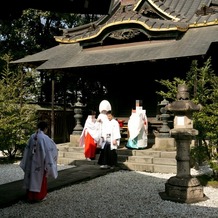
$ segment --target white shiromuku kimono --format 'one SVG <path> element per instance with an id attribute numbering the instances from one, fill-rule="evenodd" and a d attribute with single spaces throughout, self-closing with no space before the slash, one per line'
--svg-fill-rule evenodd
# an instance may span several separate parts
<path id="1" fill-rule="evenodd" d="M 148 126 L 147 117 L 145 112 L 146 111 L 139 108 L 137 108 L 136 111 L 132 112 L 132 113 L 128 122 L 128 126 L 129 136 L 128 143 L 127 141 L 126 147 L 132 149 L 142 149 L 147 147 L 147 134 Z"/>
<path id="2" fill-rule="evenodd" d="M 99 111 L 100 113 L 97 118 L 98 124 L 99 125 L 98 127 L 100 138 L 98 142 L 98 148 L 99 146 L 102 150 L 103 149 L 105 144 L 105 140 L 104 138 L 106 134 L 106 131 L 109 121 L 107 117 L 106 112 L 111 110 L 111 106 L 110 102 L 106 100 L 102 100 L 99 105 Z"/>
<path id="3" fill-rule="evenodd" d="M 98 122 L 98 129 L 100 138 L 99 139 L 98 144 L 101 149 L 103 149 L 104 148 L 105 140 L 106 131 L 109 121 L 106 114 L 102 114 L 102 113 L 98 116 L 97 120 L 101 120 L 102 121 Z"/>
<path id="4" fill-rule="evenodd" d="M 23 169 L 24 173 L 24 188 L 30 191 L 35 192 L 40 192 L 41 187 L 44 173 L 46 173 L 47 178 L 48 177 L 52 177 L 56 179 L 58 175 L 57 165 L 58 151 L 55 142 L 42 131 L 38 130 L 36 133 L 32 134 L 24 151 L 24 154 L 22 159 L 20 163 L 20 167 Z"/>

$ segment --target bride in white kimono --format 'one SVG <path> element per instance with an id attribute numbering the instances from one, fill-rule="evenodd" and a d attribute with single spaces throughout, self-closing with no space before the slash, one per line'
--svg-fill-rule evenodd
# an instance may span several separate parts
<path id="1" fill-rule="evenodd" d="M 136 107 L 136 110 L 133 110 L 131 115 L 128 121 L 128 126 L 129 138 L 127 142 L 126 147 L 130 149 L 143 149 L 147 147 L 147 143 L 148 139 L 147 140 L 148 127 L 148 123 L 146 113 L 146 111 L 141 109 L 143 108 L 141 107 Z"/>

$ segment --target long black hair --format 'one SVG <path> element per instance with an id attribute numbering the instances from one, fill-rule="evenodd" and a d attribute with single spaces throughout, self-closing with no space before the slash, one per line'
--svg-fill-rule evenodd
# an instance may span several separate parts
<path id="1" fill-rule="evenodd" d="M 43 121 L 39 122 L 37 126 L 39 130 L 40 129 L 42 131 L 44 131 L 47 127 L 48 129 L 48 125 L 47 122 Z"/>

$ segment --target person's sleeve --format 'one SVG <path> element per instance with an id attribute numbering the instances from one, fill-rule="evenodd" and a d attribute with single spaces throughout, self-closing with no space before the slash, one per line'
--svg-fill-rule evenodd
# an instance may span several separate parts
<path id="1" fill-rule="evenodd" d="M 121 145 L 120 144 L 120 140 L 121 136 L 120 131 L 120 127 L 118 122 L 114 120 L 113 136 L 113 138 L 117 140 L 117 146 Z"/>
<path id="2" fill-rule="evenodd" d="M 19 165 L 24 172 L 25 172 L 28 165 L 28 162 L 30 158 L 29 156 L 30 154 L 30 146 L 31 140 L 30 138 L 25 148 L 22 159 Z"/>
<path id="3" fill-rule="evenodd" d="M 48 177 L 52 177 L 56 179 L 58 175 L 57 164 L 58 155 L 58 151 L 56 145 L 52 139 L 48 138 L 47 138 L 46 142 L 48 146 L 46 151 L 45 166 L 46 173 Z"/>

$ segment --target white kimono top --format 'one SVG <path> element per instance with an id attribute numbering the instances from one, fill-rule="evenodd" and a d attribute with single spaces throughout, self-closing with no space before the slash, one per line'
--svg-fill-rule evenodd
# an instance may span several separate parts
<path id="1" fill-rule="evenodd" d="M 147 133 L 148 126 L 147 117 L 145 114 L 145 110 L 140 110 L 131 114 L 130 118 L 128 122 L 129 138 L 132 140 L 137 137 L 140 133 L 143 128 L 143 132 L 145 131 Z"/>
<path id="2" fill-rule="evenodd" d="M 87 131 L 89 133 L 96 143 L 98 143 L 99 140 L 101 136 L 100 137 L 99 125 L 96 121 L 96 117 L 94 120 L 91 115 L 89 115 L 86 120 L 83 130 L 80 136 L 79 145 L 83 147 L 85 146 L 85 136 L 87 135 Z"/>
<path id="3" fill-rule="evenodd" d="M 107 136 L 108 133 L 111 137 L 111 150 L 116 149 L 117 149 L 120 144 L 121 135 L 120 132 L 120 127 L 118 121 L 114 119 L 113 119 L 109 121 L 108 122 L 105 130 L 105 134 L 107 134 L 103 136 L 105 140 Z M 113 145 L 113 140 L 117 140 L 117 145 Z"/>
<path id="4" fill-rule="evenodd" d="M 24 154 L 22 159 L 20 163 L 20 167 L 23 169 L 24 173 L 24 184 L 23 186 L 24 188 L 34 192 L 40 192 L 42 182 L 44 173 L 46 173 L 46 177 L 50 176 L 56 179 L 58 175 L 57 164 L 58 151 L 55 142 L 41 130 L 38 130 L 36 133 L 32 134 L 30 138 L 24 151 Z"/>

